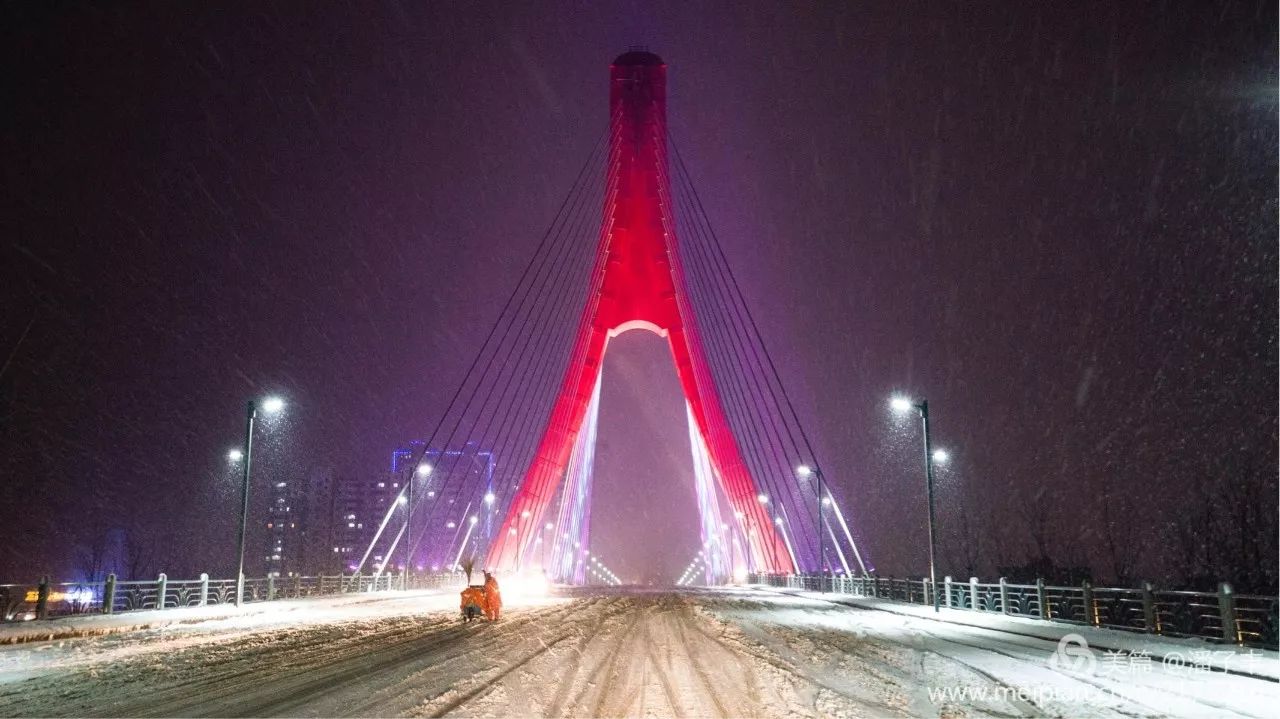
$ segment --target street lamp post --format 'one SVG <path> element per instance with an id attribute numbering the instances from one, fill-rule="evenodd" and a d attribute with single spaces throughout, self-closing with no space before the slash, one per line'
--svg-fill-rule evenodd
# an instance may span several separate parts
<path id="1" fill-rule="evenodd" d="M 928 402 L 922 399 L 918 404 L 904 397 L 896 397 L 891 400 L 891 408 L 900 413 L 915 409 L 922 420 L 928 513 L 928 530 L 930 582 L 935 612 L 940 611 L 940 598 L 937 590 L 936 567 L 936 522 L 934 492 L 934 453 L 931 448 Z M 940 451 L 940 460 L 945 461 L 945 453 Z"/>
<path id="2" fill-rule="evenodd" d="M 819 545 L 818 557 L 819 561 L 819 578 L 820 592 L 825 592 L 825 515 L 823 511 L 823 474 L 819 468 L 802 465 L 796 471 L 802 477 L 814 476 L 816 480 L 816 496 L 818 517 Z"/>
<path id="3" fill-rule="evenodd" d="M 770 502 L 770 496 L 764 493 L 760 493 L 756 496 L 759 503 L 764 508 L 757 517 L 755 512 L 751 517 L 755 526 L 757 540 L 762 545 L 760 549 L 761 553 L 760 561 L 766 564 L 772 572 L 778 567 L 776 542 L 772 534 L 766 535 L 766 531 L 772 532 L 768 524 L 768 510 L 767 506 Z M 768 541 L 769 553 L 767 559 L 763 554 L 763 544 Z M 760 519 L 765 520 L 762 527 Z M 798 571 L 799 567 L 792 567 Z"/>
<path id="4" fill-rule="evenodd" d="M 257 416 L 258 406 L 254 400 L 247 403 L 245 440 L 243 455 L 243 465 L 241 495 L 241 508 L 237 547 L 238 558 L 235 606 L 242 606 L 245 581 L 244 570 L 244 554 L 249 503 L 249 494 L 254 423 Z M 279 398 L 271 397 L 263 401 L 262 410 L 273 413 L 283 408 L 284 404 Z M 232 459 L 237 458 L 233 452 Z"/>
<path id="5" fill-rule="evenodd" d="M 412 565 L 412 551 L 411 547 L 412 533 L 412 520 L 414 501 L 414 487 L 418 476 L 429 477 L 431 472 L 431 465 L 424 462 L 418 465 L 410 476 L 405 490 L 406 498 L 405 535 L 405 566 L 403 582 L 403 589 L 408 590 L 408 580 Z"/>
<path id="6" fill-rule="evenodd" d="M 486 541 L 491 538 L 493 510 L 496 500 L 496 496 L 491 490 L 487 490 L 483 498 L 483 500 L 487 508 L 485 515 L 485 525 L 484 532 Z"/>

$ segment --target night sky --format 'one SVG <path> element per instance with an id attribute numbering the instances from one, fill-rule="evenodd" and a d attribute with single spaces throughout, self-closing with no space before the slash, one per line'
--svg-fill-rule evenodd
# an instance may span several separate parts
<path id="1" fill-rule="evenodd" d="M 1235 547 L 1253 546 L 1275 582 L 1277 498 L 1277 20 L 1274 2 L 917 4 L 709 5 L 700 3 L 246 4 L 242 6 L 5 4 L 0 275 L 0 581 L 73 573 L 81 548 L 113 530 L 164 550 L 170 574 L 231 574 L 237 485 L 224 453 L 241 441 L 244 400 L 277 391 L 291 403 L 254 462 L 300 476 L 322 466 L 377 471 L 397 443 L 425 436 L 437 420 L 595 140 L 607 123 L 607 63 L 631 45 L 646 45 L 669 64 L 669 124 L 785 382 L 865 551 L 883 574 L 925 573 L 923 481 L 917 428 L 890 415 L 886 399 L 897 390 L 930 400 L 936 443 L 953 453 L 939 490 L 945 572 L 991 571 L 1043 555 L 1113 577 L 1119 553 L 1136 574 L 1179 584 L 1215 565 L 1226 579 L 1250 570 Z M 610 347 L 602 401 L 594 545 L 621 577 L 674 579 L 697 545 L 686 432 L 676 377 L 659 339 L 631 334 Z"/>

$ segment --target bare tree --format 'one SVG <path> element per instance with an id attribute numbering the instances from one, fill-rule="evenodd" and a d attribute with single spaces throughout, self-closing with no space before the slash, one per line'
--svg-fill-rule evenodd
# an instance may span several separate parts
<path id="1" fill-rule="evenodd" d="M 76 555 L 76 571 L 87 582 L 98 582 L 105 579 L 107 557 L 110 544 L 110 538 L 108 532 L 94 530 L 86 540 L 77 546 Z"/>
<path id="2" fill-rule="evenodd" d="M 125 564 L 128 578 L 134 580 L 152 577 L 158 572 L 154 548 L 155 544 L 142 534 L 140 528 L 135 528 L 127 532 L 124 544 Z"/>
<path id="3" fill-rule="evenodd" d="M 1035 491 L 1024 496 L 1018 504 L 1017 511 L 1031 540 L 1035 554 L 1034 559 L 1040 562 L 1049 562 L 1052 555 L 1050 544 L 1052 535 L 1053 501 L 1046 487 L 1040 486 Z"/>
<path id="4" fill-rule="evenodd" d="M 1116 491 L 1113 479 L 1110 475 L 1105 475 L 1098 497 L 1101 506 L 1099 512 L 1101 520 L 1100 532 L 1104 551 L 1108 561 L 1112 577 L 1119 586 L 1133 586 L 1135 579 L 1135 568 L 1142 549 L 1142 543 L 1135 508 L 1131 498 L 1128 494 Z"/>
<path id="5" fill-rule="evenodd" d="M 947 563 L 954 569 L 963 570 L 962 577 L 975 576 L 978 572 L 979 563 L 986 554 L 987 537 L 982 528 L 986 523 L 974 513 L 973 504 L 967 492 L 961 492 L 955 501 L 955 510 L 952 522 L 951 541 L 946 543 Z"/>

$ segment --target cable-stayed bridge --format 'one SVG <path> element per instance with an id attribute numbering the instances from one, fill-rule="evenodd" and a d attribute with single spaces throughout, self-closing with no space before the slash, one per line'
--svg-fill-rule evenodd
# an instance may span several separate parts
<path id="1" fill-rule="evenodd" d="M 666 339 L 685 400 L 707 581 L 719 581 L 751 572 L 865 574 L 866 568 L 842 507 L 846 500 L 833 493 L 735 277 L 667 123 L 666 64 L 653 53 L 637 49 L 619 56 L 609 67 L 610 118 L 442 416 L 404 472 L 401 497 L 389 509 L 357 569 L 376 572 L 397 564 L 454 567 L 463 556 L 477 556 L 484 567 L 506 573 L 537 570 L 557 582 L 581 583 L 590 564 L 583 556 L 591 535 L 591 498 L 603 361 L 612 338 L 629 331 L 649 331 Z"/>

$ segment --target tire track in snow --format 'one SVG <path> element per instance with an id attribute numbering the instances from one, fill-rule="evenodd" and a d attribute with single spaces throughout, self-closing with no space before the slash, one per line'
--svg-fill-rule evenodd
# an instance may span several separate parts
<path id="1" fill-rule="evenodd" d="M 449 625 L 457 630 L 444 640 L 422 647 L 414 647 L 413 651 L 397 652 L 398 656 L 382 658 L 372 667 L 358 666 L 356 672 L 342 676 L 341 682 L 324 685 L 324 689 L 300 702 L 299 706 L 313 705 L 323 713 L 336 713 L 321 700 L 344 691 L 349 693 L 360 692 L 365 695 L 362 701 L 354 702 L 350 696 L 341 697 L 340 712 L 345 715 L 356 716 L 386 713 L 388 705 L 406 704 L 405 695 L 411 692 L 424 692 L 429 694 L 427 701 L 437 698 L 452 689 L 457 681 L 471 676 L 470 672 L 462 671 L 456 661 L 467 656 L 490 656 L 508 647 L 513 639 L 520 640 L 524 629 L 537 626 L 543 622 L 560 622 L 571 610 L 569 606 L 561 605 L 504 615 L 508 618 L 496 623 L 468 624 L 459 622 Z M 388 679 L 397 672 L 408 675 L 384 686 L 370 687 L 372 678 Z M 450 668 L 461 671 L 462 676 L 448 675 Z M 543 650 L 549 649 L 558 639 L 550 643 L 543 643 Z M 378 655 L 384 651 L 376 648 L 367 654 Z M 419 653 L 418 649 L 439 650 Z M 432 670 L 446 669 L 443 675 Z M 415 681 L 419 679 L 431 680 L 426 683 Z M 423 669 L 414 669 L 423 664 L 428 665 Z M 282 708 L 277 708 L 271 713 L 279 713 Z"/>
<path id="2" fill-rule="evenodd" d="M 495 675 L 486 678 L 478 686 L 462 692 L 439 707 L 431 709 L 428 717 L 442 717 L 493 690 L 497 684 L 515 671 L 527 665 L 532 661 L 548 653 L 553 647 L 577 634 L 580 629 L 570 623 L 570 627 L 550 641 L 541 641 L 541 647 L 507 666 Z M 613 608 L 605 616 L 600 618 L 601 623 L 623 612 L 625 608 Z"/>
<path id="3" fill-rule="evenodd" d="M 548 712 L 549 716 L 559 716 L 569 693 L 573 691 L 586 651 L 590 650 L 603 639 L 600 633 L 588 633 L 582 647 L 583 651 L 579 653 L 572 676 L 566 681 L 562 680 Z M 585 697 L 607 666 L 612 666 L 616 658 L 621 643 L 618 642 L 603 663 L 598 660 L 584 681 L 582 690 L 575 695 L 572 703 L 575 705 Z M 634 628 L 640 620 L 640 615 L 633 612 L 629 620 L 620 631 L 620 637 L 625 638 Z M 616 606 L 623 604 L 615 600 L 615 613 L 620 614 L 626 611 L 625 607 Z M 596 711 L 592 714 L 599 715 L 598 701 Z"/>
<path id="4" fill-rule="evenodd" d="M 709 640 L 725 646 L 727 651 L 746 654 L 767 665 L 813 687 L 815 691 L 812 707 L 815 714 L 823 714 L 817 705 L 822 690 L 880 715 L 887 715 L 900 712 L 902 708 L 835 685 L 806 667 L 808 660 L 798 652 L 792 644 L 792 637 L 768 632 L 754 623 L 742 618 L 729 619 L 716 618 L 721 625 L 737 624 L 746 629 L 752 629 L 771 639 L 774 646 L 767 646 L 759 641 L 755 647 L 741 639 L 715 636 L 696 624 L 694 628 Z M 877 676 L 883 683 L 900 688 L 899 683 L 888 677 Z M 714 609 L 702 608 L 709 613 L 714 613 Z M 805 635 L 804 640 L 813 641 L 812 637 Z M 734 607 L 734 611 L 740 611 L 742 607 Z M 844 649 L 838 654 L 843 657 Z"/>
<path id="5" fill-rule="evenodd" d="M 654 671 L 669 707 L 675 716 L 683 716 L 689 714 L 683 708 L 671 682 L 668 672 L 657 657 L 653 647 L 652 635 L 646 625 L 645 632 L 644 652 L 647 656 L 649 665 L 653 666 Z M 640 691 L 644 692 L 644 687 L 640 686 Z"/>
<path id="6" fill-rule="evenodd" d="M 689 662 L 694 668 L 693 674 L 699 679 L 704 692 L 714 705 L 719 716 L 723 719 L 728 719 L 731 713 L 727 710 L 720 698 L 720 693 L 708 677 L 702 656 L 696 651 L 697 641 L 691 641 L 685 624 L 693 624 L 692 615 L 685 606 L 676 607 L 674 616 L 669 620 L 674 629 L 673 633 L 681 639 L 680 645 L 682 649 L 688 656 Z M 743 682 L 744 686 L 750 686 L 750 683 Z"/>
<path id="7" fill-rule="evenodd" d="M 252 688 L 236 681 L 221 681 L 216 677 L 202 683 L 208 690 L 194 698 L 188 695 L 157 703 L 152 696 L 139 706 L 113 710 L 115 715 L 158 716 L 196 715 L 239 716 L 263 716 L 281 713 L 325 698 L 340 690 L 353 687 L 384 671 L 388 671 L 440 648 L 458 647 L 459 653 L 474 650 L 477 644 L 463 641 L 464 636 L 477 629 L 458 622 L 443 621 L 417 627 L 400 627 L 396 630 L 362 638 L 351 646 L 331 647 L 330 651 L 307 653 L 297 657 L 298 663 L 281 672 L 262 677 Z M 509 621 L 504 628 L 511 632 L 534 621 L 549 610 L 536 611 Z M 266 657 L 267 662 L 294 659 L 293 647 L 286 645 L 278 650 L 279 657 Z M 500 640 L 500 635 L 480 639 L 481 645 L 489 645 Z M 264 674 L 260 662 L 258 668 L 249 673 Z M 388 636 L 406 634 L 389 642 Z M 480 630 L 501 625 L 481 625 Z"/>

